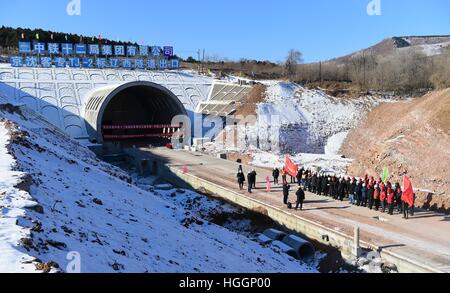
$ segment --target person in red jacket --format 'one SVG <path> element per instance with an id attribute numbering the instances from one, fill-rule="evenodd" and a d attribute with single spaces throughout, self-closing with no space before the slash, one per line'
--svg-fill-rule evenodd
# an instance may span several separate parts
<path id="1" fill-rule="evenodd" d="M 374 199 L 375 209 L 377 211 L 379 211 L 380 205 L 380 188 L 378 184 L 379 183 L 375 183 L 374 195 Z"/>
<path id="2" fill-rule="evenodd" d="M 395 192 L 393 188 L 391 187 L 389 187 L 387 193 L 387 197 L 388 211 L 389 215 L 393 215 L 394 205 L 395 196 Z"/>
<path id="3" fill-rule="evenodd" d="M 385 213 L 386 207 L 386 197 L 387 197 L 384 183 L 381 183 L 380 186 L 380 200 L 382 212 Z"/>

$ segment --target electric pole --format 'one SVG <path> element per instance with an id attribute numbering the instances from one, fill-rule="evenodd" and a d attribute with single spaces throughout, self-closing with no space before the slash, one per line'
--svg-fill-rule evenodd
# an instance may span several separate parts
<path id="1" fill-rule="evenodd" d="M 320 85 L 321 87 L 323 82 L 322 71 L 322 61 L 319 62 L 319 67 L 320 81 Z"/>
<path id="2" fill-rule="evenodd" d="M 198 56 L 198 72 L 200 75 L 201 71 L 201 51 L 200 48 L 197 52 Z"/>

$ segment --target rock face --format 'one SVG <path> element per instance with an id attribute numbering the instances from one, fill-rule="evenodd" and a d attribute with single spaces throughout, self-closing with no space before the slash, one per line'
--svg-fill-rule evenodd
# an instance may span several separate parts
<path id="1" fill-rule="evenodd" d="M 378 177 L 384 167 L 388 167 L 391 175 L 391 181 L 401 181 L 402 176 L 406 174 L 412 179 L 414 188 L 422 190 L 416 193 L 418 197 L 417 206 L 449 213 L 450 206 L 450 89 L 430 93 L 420 98 L 410 101 L 391 104 L 383 104 L 368 114 L 358 127 L 350 132 L 341 150 L 343 154 L 355 160 L 348 170 L 350 174 L 363 175 L 367 173 Z"/>

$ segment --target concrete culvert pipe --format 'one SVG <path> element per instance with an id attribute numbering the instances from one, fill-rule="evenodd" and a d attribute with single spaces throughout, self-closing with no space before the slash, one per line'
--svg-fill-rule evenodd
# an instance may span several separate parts
<path id="1" fill-rule="evenodd" d="M 258 241 L 263 245 L 267 245 L 273 242 L 274 240 L 271 238 L 270 238 L 263 234 L 258 234 L 257 237 Z"/>
<path id="2" fill-rule="evenodd" d="M 285 237 L 284 237 L 282 241 L 284 243 L 290 247 L 293 248 L 296 253 L 297 257 L 302 260 L 306 260 L 306 261 L 311 259 L 314 258 L 315 253 L 315 249 L 313 245 L 309 242 L 295 235 L 289 235 Z"/>
<path id="3" fill-rule="evenodd" d="M 290 256 L 294 258 L 298 258 L 298 255 L 296 250 L 290 246 L 280 241 L 273 241 L 272 244 L 273 246 L 278 248 L 284 253 L 285 253 Z"/>
<path id="4" fill-rule="evenodd" d="M 274 229 L 268 229 L 263 232 L 264 235 L 274 240 L 278 240 L 280 241 L 284 238 L 285 238 L 287 234 L 281 231 Z"/>

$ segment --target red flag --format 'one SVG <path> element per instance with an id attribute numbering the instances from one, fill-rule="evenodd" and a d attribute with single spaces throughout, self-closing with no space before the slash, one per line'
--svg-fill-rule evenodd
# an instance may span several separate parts
<path id="1" fill-rule="evenodd" d="M 404 187 L 401 199 L 404 202 L 408 203 L 409 207 L 412 207 L 414 203 L 414 193 L 412 184 L 410 180 L 407 176 L 404 176 L 404 181 L 403 183 Z"/>
<path id="2" fill-rule="evenodd" d="M 293 163 L 291 159 L 290 159 L 288 155 L 286 155 L 285 160 L 285 169 L 287 173 L 293 177 L 295 177 L 297 174 L 299 169 L 297 165 Z"/>

